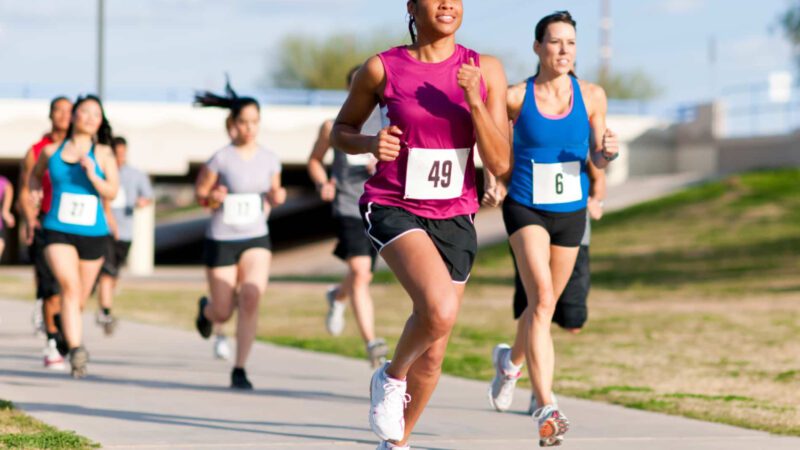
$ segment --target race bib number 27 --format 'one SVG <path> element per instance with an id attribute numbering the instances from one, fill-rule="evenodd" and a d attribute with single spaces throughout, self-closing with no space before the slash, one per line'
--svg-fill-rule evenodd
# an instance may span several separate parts
<path id="1" fill-rule="evenodd" d="M 422 200 L 437 200 L 458 198 L 462 194 L 466 169 L 470 148 L 452 149 L 428 149 L 410 148 L 409 151 L 406 175 L 405 196 L 407 198 Z"/>
<path id="2" fill-rule="evenodd" d="M 87 226 L 91 226 L 95 225 L 97 219 L 98 205 L 98 197 L 93 195 L 65 193 L 61 193 L 58 214 L 58 220 L 63 223 L 72 225 Z"/>

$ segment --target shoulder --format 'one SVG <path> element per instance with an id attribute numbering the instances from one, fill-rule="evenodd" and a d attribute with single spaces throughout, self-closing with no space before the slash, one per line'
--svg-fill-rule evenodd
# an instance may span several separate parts
<path id="1" fill-rule="evenodd" d="M 110 146 L 102 144 L 97 144 L 94 149 L 96 157 L 103 158 L 113 158 L 113 152 Z"/>
<path id="2" fill-rule="evenodd" d="M 527 89 L 527 80 L 519 83 L 509 86 L 507 95 L 509 103 L 521 103 L 524 99 Z"/>
<path id="3" fill-rule="evenodd" d="M 584 98 L 585 103 L 591 107 L 593 111 L 601 110 L 605 110 L 607 106 L 607 98 L 605 90 L 600 85 L 583 80 L 578 80 L 581 92 Z"/>
<path id="4" fill-rule="evenodd" d="M 50 157 L 55 153 L 59 146 L 55 143 L 51 143 L 46 145 L 42 148 L 41 155 L 45 155 L 49 158 Z"/>
<path id="5" fill-rule="evenodd" d="M 376 84 L 381 82 L 385 76 L 385 69 L 384 64 L 380 55 L 374 55 L 369 58 L 365 62 L 355 75 L 354 83 L 359 81 L 366 82 L 370 84 Z"/>

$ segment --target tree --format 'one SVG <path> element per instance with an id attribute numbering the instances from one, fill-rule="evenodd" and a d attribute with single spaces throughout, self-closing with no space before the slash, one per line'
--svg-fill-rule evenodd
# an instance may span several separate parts
<path id="1" fill-rule="evenodd" d="M 655 84 L 647 74 L 640 70 L 636 70 L 628 73 L 601 73 L 597 82 L 606 91 L 607 97 L 611 99 L 628 100 L 650 100 L 660 95 L 662 91 L 661 87 Z"/>
<path id="2" fill-rule="evenodd" d="M 365 37 L 347 33 L 338 33 L 322 39 L 296 34 L 285 37 L 278 45 L 278 68 L 267 77 L 276 87 L 315 89 L 344 89 L 347 74 L 354 65 L 362 64 L 369 57 L 392 46 L 403 42 L 401 38 L 396 39 L 375 33 L 371 36 Z"/>
<path id="3" fill-rule="evenodd" d="M 795 51 L 795 54 L 799 64 L 800 64 L 800 37 L 800 1 L 795 0 L 788 10 L 779 17 L 779 26 L 782 28 L 785 35 L 789 40 Z"/>

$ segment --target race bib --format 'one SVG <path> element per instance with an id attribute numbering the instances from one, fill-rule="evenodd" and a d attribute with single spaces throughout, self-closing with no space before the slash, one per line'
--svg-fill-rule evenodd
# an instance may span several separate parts
<path id="1" fill-rule="evenodd" d="M 454 149 L 431 149 L 409 148 L 408 161 L 406 174 L 405 197 L 420 200 L 440 200 L 458 198 L 462 195 L 465 174 L 470 148 Z"/>
<path id="2" fill-rule="evenodd" d="M 532 159 L 533 173 L 533 204 L 557 204 L 568 203 L 581 200 L 583 196 L 581 181 L 581 162 L 577 161 L 558 163 L 535 163 Z"/>
<path id="3" fill-rule="evenodd" d="M 262 196 L 258 194 L 228 194 L 225 198 L 223 205 L 223 223 L 227 225 L 246 225 L 251 224 L 263 219 L 263 203 Z"/>
<path id="4" fill-rule="evenodd" d="M 126 206 L 126 198 L 127 200 L 126 193 L 124 187 L 120 184 L 117 194 L 110 205 L 112 209 L 124 209 Z"/>
<path id="5" fill-rule="evenodd" d="M 372 162 L 373 156 L 369 153 L 362 154 L 353 155 L 349 154 L 345 154 L 347 163 L 350 166 L 362 166 L 360 167 L 366 166 Z"/>
<path id="6" fill-rule="evenodd" d="M 62 193 L 60 197 L 60 201 L 58 213 L 58 220 L 62 223 L 73 225 L 86 226 L 93 226 L 96 224 L 98 207 L 98 197 L 93 195 L 66 193 Z"/>

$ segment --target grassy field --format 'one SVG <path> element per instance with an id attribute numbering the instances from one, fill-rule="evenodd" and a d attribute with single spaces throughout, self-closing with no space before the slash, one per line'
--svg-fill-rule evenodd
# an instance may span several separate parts
<path id="1" fill-rule="evenodd" d="M 556 331 L 557 368 L 555 389 L 557 393 L 791 435 L 800 435 L 800 248 L 800 170 L 786 170 L 736 176 L 608 215 L 595 226 L 592 247 L 593 288 L 590 300 L 590 319 L 584 332 L 577 336 Z M 514 327 L 511 315 L 511 264 L 506 245 L 499 245 L 480 252 L 443 368 L 449 374 L 485 380 L 491 379 L 490 352 L 495 343 L 511 341 Z M 324 332 L 324 280 L 285 279 L 271 285 L 262 305 L 259 339 L 281 344 L 357 357 L 366 355 L 350 314 L 344 336 L 333 339 Z M 196 283 L 135 282 L 123 283 L 116 311 L 124 317 L 192 329 L 196 300 L 205 287 Z M 410 300 L 389 274 L 382 274 L 372 291 L 377 305 L 377 331 L 394 344 L 410 311 Z"/>
<path id="2" fill-rule="evenodd" d="M 99 447 L 87 439 L 70 432 L 59 431 L 52 427 L 44 424 L 16 410 L 11 402 L 0 400 L 0 448 L 7 449 L 89 449 Z"/>

